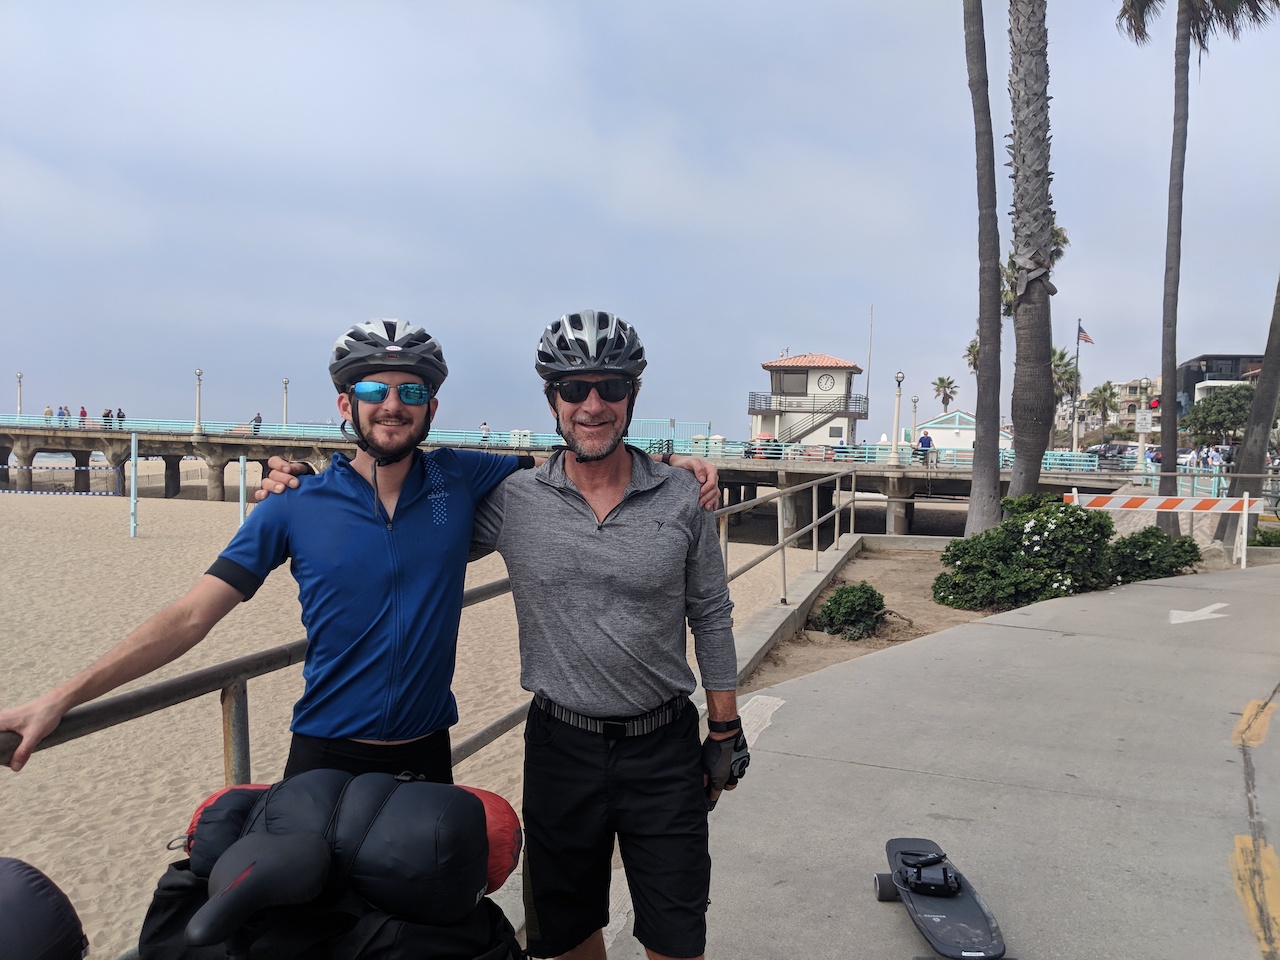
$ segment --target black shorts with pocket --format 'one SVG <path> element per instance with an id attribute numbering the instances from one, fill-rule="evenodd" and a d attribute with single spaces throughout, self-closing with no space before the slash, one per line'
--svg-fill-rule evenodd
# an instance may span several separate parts
<path id="1" fill-rule="evenodd" d="M 710 877 L 706 796 L 703 785 L 697 709 L 687 700 L 678 718 L 648 734 L 614 739 L 574 727 L 531 705 L 525 731 L 524 800 L 525 857 L 524 887 L 529 955 L 548 958 L 568 951 L 608 924 L 609 890 L 615 835 L 618 841 L 635 912 L 634 936 L 648 949 L 673 957 L 698 957 L 705 952 L 706 911 Z"/>

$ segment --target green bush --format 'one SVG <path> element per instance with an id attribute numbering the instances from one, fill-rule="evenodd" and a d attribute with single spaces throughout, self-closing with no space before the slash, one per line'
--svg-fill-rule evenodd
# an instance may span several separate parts
<path id="1" fill-rule="evenodd" d="M 855 584 L 838 587 L 824 603 L 815 619 L 816 623 L 828 633 L 841 635 L 847 640 L 860 640 L 873 634 L 879 622 L 886 614 L 883 595 L 865 581 Z"/>
<path id="2" fill-rule="evenodd" d="M 1107 582 L 1107 544 L 1115 528 L 1109 515 L 1102 511 L 1090 511 L 1044 496 L 1027 496 L 1001 501 L 1008 517 L 998 526 L 969 538 L 953 540 L 940 557 L 944 565 L 953 568 L 934 579 L 933 592 L 935 602 L 971 610 L 1002 610 L 1103 587 Z"/>
<path id="3" fill-rule="evenodd" d="M 1107 561 L 1112 583 L 1122 584 L 1177 575 L 1201 560 L 1201 552 L 1190 536 L 1170 537 L 1153 524 L 1129 536 L 1119 538 L 1109 546 Z"/>
<path id="4" fill-rule="evenodd" d="M 1274 528 L 1260 528 L 1257 529 L 1254 537 L 1249 541 L 1251 545 L 1266 547 L 1280 547 L 1280 529 Z"/>

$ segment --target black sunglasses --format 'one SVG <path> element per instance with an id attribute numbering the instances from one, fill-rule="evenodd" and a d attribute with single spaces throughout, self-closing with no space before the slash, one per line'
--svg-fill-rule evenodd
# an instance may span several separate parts
<path id="1" fill-rule="evenodd" d="M 390 391 L 390 385 L 374 381 L 361 381 L 351 386 L 351 391 L 357 400 L 370 403 L 381 403 L 385 401 Z M 424 384 L 411 382 L 398 385 L 396 389 L 402 403 L 414 406 L 427 404 L 432 396 L 431 388 Z"/>
<path id="2" fill-rule="evenodd" d="M 583 403 L 587 398 L 594 388 L 602 401 L 614 403 L 627 398 L 632 393 L 633 381 L 628 378 L 611 378 L 597 381 L 591 381 L 575 379 L 556 381 L 552 385 L 562 400 L 568 403 Z"/>

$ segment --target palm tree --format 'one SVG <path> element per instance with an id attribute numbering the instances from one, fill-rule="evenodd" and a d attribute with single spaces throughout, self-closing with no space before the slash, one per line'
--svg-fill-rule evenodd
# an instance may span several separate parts
<path id="1" fill-rule="evenodd" d="M 1164 497 L 1175 494 L 1177 482 L 1177 448 L 1176 341 L 1180 270 L 1183 193 L 1189 110 L 1189 61 L 1192 42 L 1200 54 L 1207 52 L 1207 40 L 1220 31 L 1235 40 L 1246 26 L 1262 26 L 1280 7 L 1280 0 L 1177 0 L 1174 58 L 1174 102 L 1173 133 L 1169 181 L 1162 322 L 1161 469 L 1158 493 Z M 1116 24 L 1139 45 L 1149 40 L 1148 26 L 1163 5 L 1163 0 L 1122 0 Z M 1168 532 L 1178 532 L 1177 513 L 1159 513 L 1159 525 Z"/>
<path id="2" fill-rule="evenodd" d="M 963 0 L 966 62 L 974 118 L 978 217 L 978 332 L 971 346 L 972 358 L 970 365 L 976 376 L 975 426 L 971 490 L 965 530 L 966 537 L 994 527 L 1001 521 L 999 438 L 1000 429 L 1001 331 L 999 258 L 1000 244 L 998 224 L 994 137 L 990 106 L 982 0 Z"/>
<path id="3" fill-rule="evenodd" d="M 1280 283 L 1278 283 L 1263 360 L 1249 416 L 1244 431 L 1243 444 L 1236 459 L 1228 497 L 1240 498 L 1246 490 L 1256 496 L 1260 491 L 1258 475 L 1264 474 L 1264 465 L 1273 427 L 1277 418 L 1277 405 L 1280 400 Z M 1228 542 L 1235 534 L 1236 515 L 1230 515 L 1231 523 L 1220 523 L 1214 538 Z"/>
<path id="4" fill-rule="evenodd" d="M 978 372 L 979 362 L 979 356 L 980 338 L 979 334 L 975 333 L 975 337 L 967 344 L 964 354 L 964 358 L 969 371 L 976 376 Z"/>
<path id="5" fill-rule="evenodd" d="M 944 414 L 948 411 L 949 405 L 958 391 L 958 388 L 952 378 L 948 377 L 939 377 L 929 385 L 933 387 L 935 397 L 939 398 L 943 406 Z"/>
<path id="6" fill-rule="evenodd" d="M 1051 375 L 1055 407 L 1055 412 L 1066 397 L 1073 394 L 1077 388 L 1078 376 L 1075 359 L 1066 348 L 1053 347 L 1051 351 Z M 1050 444 L 1052 444 L 1054 427 L 1050 427 Z"/>
<path id="7" fill-rule="evenodd" d="M 1118 391 L 1111 381 L 1107 381 L 1091 389 L 1086 401 L 1086 406 L 1101 417 L 1103 438 L 1106 439 L 1106 428 L 1112 414 L 1118 412 L 1120 403 Z"/>
<path id="8" fill-rule="evenodd" d="M 1054 347 L 1051 352 L 1051 373 L 1055 405 L 1059 404 L 1076 389 L 1078 373 L 1074 356 L 1070 354 L 1066 348 Z"/>
<path id="9" fill-rule="evenodd" d="M 1001 307 L 1003 316 L 1013 317 L 1013 291 L 1016 280 L 1016 269 L 1013 252 L 1009 251 L 1006 262 L 1000 265 L 1001 283 Z M 1065 248 L 1070 246 L 1069 236 L 1062 227 L 1055 225 L 1052 230 L 1051 239 L 1052 244 L 1049 257 L 1049 264 L 1051 268 L 1057 264 L 1065 254 Z"/>
<path id="10" fill-rule="evenodd" d="M 1009 151 L 1013 177 L 1013 258 L 1014 262 L 1013 311 L 1016 350 L 1011 406 L 1015 440 L 1015 456 L 1008 493 L 1012 497 L 1036 492 L 1053 417 L 1054 406 L 1050 364 L 1052 330 L 1049 297 L 1056 291 L 1049 279 L 1053 240 L 1054 214 L 1050 192 L 1050 156 L 1046 0 L 1017 0 L 1009 5 L 1010 55 L 1009 82 L 1013 120 Z"/>

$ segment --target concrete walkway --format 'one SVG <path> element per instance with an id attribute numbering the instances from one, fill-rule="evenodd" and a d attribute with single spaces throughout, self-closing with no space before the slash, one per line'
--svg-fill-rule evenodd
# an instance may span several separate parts
<path id="1" fill-rule="evenodd" d="M 908 958 L 934 956 L 898 904 L 874 901 L 871 876 L 887 869 L 883 849 L 890 836 L 922 836 L 937 840 L 985 897 L 1005 932 L 1009 956 L 1023 960 L 1280 958 L 1272 936 L 1280 939 L 1280 864 L 1273 851 L 1280 808 L 1280 762 L 1266 728 L 1280 678 L 1280 565 L 1152 582 L 1035 605 L 919 639 L 753 694 L 742 710 L 755 737 L 749 776 L 712 814 L 713 881 L 708 956 L 715 958 Z M 610 957 L 643 956 L 627 930 L 620 930 Z"/>

